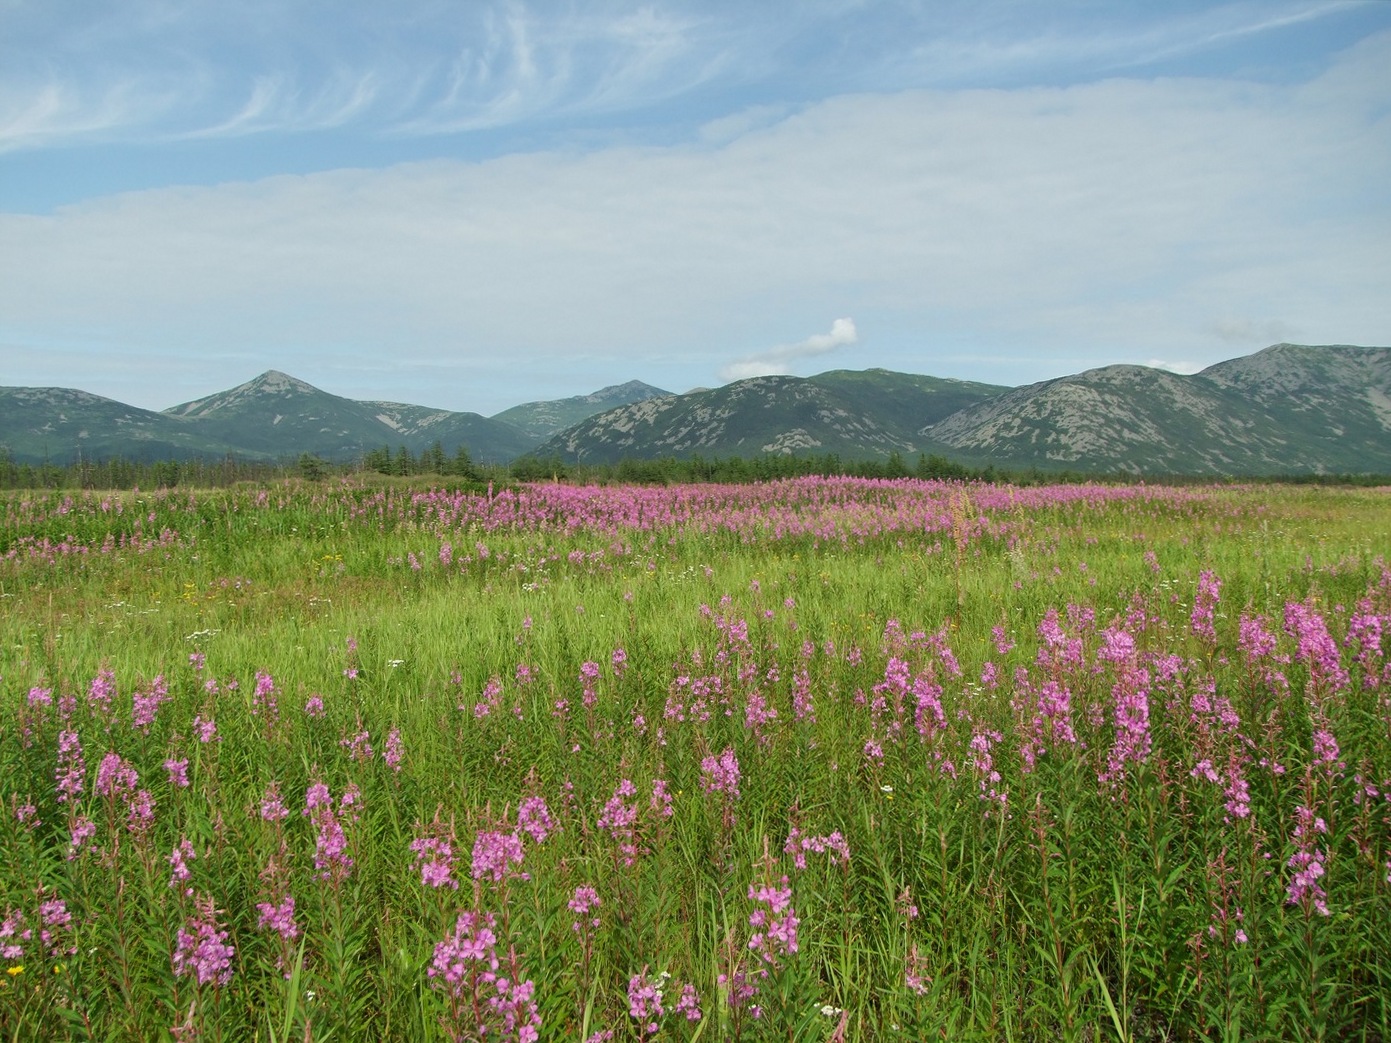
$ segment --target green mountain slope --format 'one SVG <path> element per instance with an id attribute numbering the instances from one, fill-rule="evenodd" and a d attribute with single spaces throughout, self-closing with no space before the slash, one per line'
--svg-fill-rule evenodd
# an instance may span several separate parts
<path id="1" fill-rule="evenodd" d="M 913 403 L 933 396 L 910 382 L 933 378 L 912 378 L 897 387 L 897 375 L 879 371 L 865 376 L 841 372 L 814 378 L 771 376 L 749 378 L 718 388 L 632 404 L 595 415 L 543 443 L 534 452 L 580 462 L 613 462 L 625 457 L 755 456 L 766 453 L 816 455 L 835 453 L 850 459 L 883 458 L 894 452 L 939 451 L 941 444 L 917 437 L 902 419 L 915 414 Z M 920 406 L 923 416 L 935 415 L 926 404 Z"/>
<path id="2" fill-rule="evenodd" d="M 808 378 L 810 382 L 835 393 L 844 400 L 853 401 L 858 408 L 880 424 L 898 431 L 905 437 L 915 442 L 918 430 L 961 410 L 1012 391 L 1010 387 L 897 372 L 875 368 L 861 371 L 843 370 L 832 371 Z"/>
<path id="3" fill-rule="evenodd" d="M 969 464 L 1142 474 L 1243 475 L 1286 473 L 1391 473 L 1391 347 L 1277 345 L 1189 376 L 1133 365 L 1108 366 L 1016 389 L 881 370 L 833 371 L 815 377 L 761 376 L 676 396 L 636 381 L 559 401 L 526 403 L 491 418 L 406 404 L 345 399 L 273 370 L 237 387 L 156 414 L 68 388 L 0 388 L 0 446 L 22 464 L 117 456 L 149 460 L 232 455 L 255 459 L 289 459 L 306 452 L 337 460 L 349 460 L 384 446 L 422 453 L 438 441 L 448 456 L 462 444 L 480 462 L 507 462 L 526 452 L 595 464 L 633 458 L 836 454 L 849 461 L 928 452 Z M 539 435 L 576 416 L 580 420 L 540 441 Z"/>
<path id="4" fill-rule="evenodd" d="M 70 465 L 80 458 L 103 459 L 118 456 L 141 461 L 171 460 L 217 456 L 243 451 L 177 418 L 131 406 L 78 390 L 62 388 L 10 388 L 0 388 L 0 444 L 17 462 L 37 464 L 46 460 L 57 465 Z M 241 453 L 252 458 L 259 454 Z"/>
<path id="5" fill-rule="evenodd" d="M 269 371 L 238 387 L 164 410 L 166 415 L 192 422 L 208 436 L 243 447 L 245 451 L 274 456 L 291 456 L 306 452 L 332 460 L 350 459 L 381 446 L 404 446 L 417 453 L 439 440 L 448 455 L 463 443 L 477 460 L 507 461 L 525 450 L 532 442 L 513 427 L 475 414 L 450 412 L 403 404 L 351 400 L 333 395 L 278 371 Z"/>
<path id="6" fill-rule="evenodd" d="M 1252 356 L 1223 363 L 1190 377 L 1138 366 L 1110 366 L 1029 386 L 966 409 L 922 429 L 921 435 L 942 441 L 956 453 L 1013 467 L 1030 466 L 1151 474 L 1238 475 L 1300 473 L 1391 472 L 1391 349 L 1278 345 Z"/>
<path id="7" fill-rule="evenodd" d="M 492 419 L 510 424 L 538 443 L 596 414 L 615 407 L 668 396 L 672 393 L 635 380 L 619 385 L 609 386 L 591 394 L 556 400 L 531 402 L 512 407 L 494 415 Z"/>

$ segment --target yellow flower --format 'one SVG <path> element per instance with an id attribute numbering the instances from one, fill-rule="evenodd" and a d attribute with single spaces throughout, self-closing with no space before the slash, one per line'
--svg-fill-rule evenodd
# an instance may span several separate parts
<path id="1" fill-rule="evenodd" d="M 12 977 L 18 976 L 24 972 L 24 965 L 14 965 L 7 968 L 7 973 Z"/>

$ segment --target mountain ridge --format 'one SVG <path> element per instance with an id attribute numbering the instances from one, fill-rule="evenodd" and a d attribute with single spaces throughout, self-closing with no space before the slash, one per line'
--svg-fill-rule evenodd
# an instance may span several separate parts
<path id="1" fill-rule="evenodd" d="M 584 464 L 667 456 L 835 455 L 848 460 L 920 453 L 946 456 L 967 465 L 1161 475 L 1391 473 L 1391 347 L 1277 344 L 1185 375 L 1130 363 L 1099 367 L 1015 388 L 880 369 L 834 370 L 810 377 L 762 376 L 678 395 L 635 380 L 563 399 L 524 403 L 490 417 L 390 401 L 344 399 L 273 368 L 240 385 L 156 412 L 67 388 L 0 388 L 0 447 L 19 463 L 120 456 L 146 460 L 235 455 L 254 460 L 285 460 L 305 453 L 346 462 L 384 447 L 420 453 L 439 443 L 447 454 L 462 446 L 479 462 L 504 463 L 526 454 Z"/>
<path id="2" fill-rule="evenodd" d="M 631 380 L 622 384 L 607 386 L 589 394 L 560 399 L 523 403 L 493 415 L 493 419 L 511 424 L 539 442 L 556 434 L 605 408 L 663 397 L 670 397 L 672 393 L 637 380 Z"/>

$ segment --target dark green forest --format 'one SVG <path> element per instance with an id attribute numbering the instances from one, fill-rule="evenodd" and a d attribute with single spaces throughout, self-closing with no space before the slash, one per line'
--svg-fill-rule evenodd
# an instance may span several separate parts
<path id="1" fill-rule="evenodd" d="M 291 478 L 315 481 L 362 475 L 500 485 L 528 481 L 566 481 L 581 484 L 633 483 L 638 484 L 738 483 L 810 476 L 968 480 L 1028 485 L 1075 482 L 1134 482 L 1138 476 L 1122 472 L 1096 473 L 1067 470 L 1011 470 L 993 466 L 971 467 L 934 454 L 920 454 L 909 460 L 896 452 L 877 460 L 842 459 L 838 454 L 806 455 L 771 454 L 752 457 L 627 458 L 613 464 L 569 463 L 557 457 L 524 456 L 507 465 L 477 463 L 463 445 L 448 454 L 438 441 L 421 453 L 412 453 L 406 446 L 380 446 L 349 462 L 332 462 L 307 453 L 277 462 L 242 459 L 234 456 L 141 462 L 119 457 L 60 465 L 17 463 L 8 449 L 0 445 L 0 489 L 108 489 L 211 488 Z M 1276 475 L 1241 479 L 1242 483 L 1276 482 L 1309 485 L 1381 486 L 1391 484 L 1388 475 Z M 1144 481 L 1169 483 L 1212 482 L 1212 477 L 1147 476 Z"/>

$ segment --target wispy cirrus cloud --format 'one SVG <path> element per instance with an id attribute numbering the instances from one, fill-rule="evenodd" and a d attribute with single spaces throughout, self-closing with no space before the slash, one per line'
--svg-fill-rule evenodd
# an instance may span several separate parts
<path id="1" fill-rule="evenodd" d="M 757 63 L 741 60 L 759 43 L 748 30 L 715 23 L 693 6 L 690 13 L 657 5 L 598 4 L 584 9 L 509 0 L 466 5 L 343 3 L 325 20 L 307 5 L 237 2 L 215 5 L 194 0 L 178 11 L 154 0 L 133 0 L 116 12 L 61 3 L 19 3 L 9 38 L 0 32 L 0 98 L 15 98 L 8 119 L 0 119 L 0 149 L 12 150 L 120 133 L 135 140 L 296 132 L 356 124 L 365 133 L 417 135 L 451 134 L 542 119 L 641 109 L 694 88 L 720 73 Z M 156 100 L 148 88 L 152 80 L 165 86 Z"/>
<path id="2" fill-rule="evenodd" d="M 1097 10 L 1095 5 L 1063 2 L 1036 9 L 983 4 L 864 5 L 804 4 L 779 9 L 673 0 L 636 4 L 601 0 L 577 7 L 539 0 L 488 0 L 466 4 L 341 0 L 328 18 L 317 5 L 259 0 L 133 0 L 109 7 L 72 0 L 17 0 L 0 14 L 0 150 L 31 149 L 82 141 L 234 137 L 352 127 L 368 135 L 432 136 L 550 121 L 650 112 L 714 89 L 693 114 L 698 124 L 759 105 L 800 105 L 846 91 L 890 91 L 920 87 L 1014 86 L 1042 76 L 1049 82 L 1082 82 L 1348 13 L 1347 4 L 1284 0 Z"/>
<path id="3" fill-rule="evenodd" d="M 53 80 L 29 83 L 13 83 L 0 87 L 0 152 L 41 148 L 78 141 L 100 141 L 123 137 L 154 127 L 161 119 L 177 110 L 180 101 L 176 90 L 139 77 L 88 87 L 72 82 Z"/>

